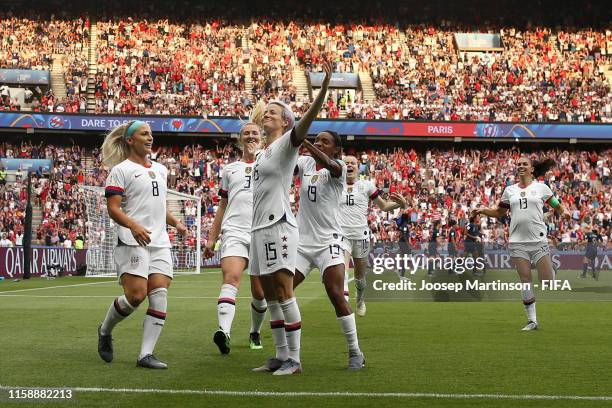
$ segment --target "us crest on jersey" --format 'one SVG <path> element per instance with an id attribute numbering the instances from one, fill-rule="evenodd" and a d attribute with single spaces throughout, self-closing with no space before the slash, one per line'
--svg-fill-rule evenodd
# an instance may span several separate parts
<path id="1" fill-rule="evenodd" d="M 152 171 L 148 171 L 148 175 L 149 175 L 151 179 L 155 179 L 156 177 L 155 173 Z"/>
<path id="2" fill-rule="evenodd" d="M 347 191 L 348 193 L 352 193 L 353 189 L 352 187 L 348 188 Z"/>
<path id="3" fill-rule="evenodd" d="M 525 197 L 526 193 L 523 191 L 520 193 L 521 197 Z"/>
<path id="4" fill-rule="evenodd" d="M 315 184 L 318 179 L 318 175 L 314 175 L 314 177 L 313 175 L 310 181 L 311 184 Z"/>
<path id="5" fill-rule="evenodd" d="M 245 167 L 245 172 L 246 174 L 250 174 L 252 172 L 252 168 L 251 167 L 247 167 L 246 169 Z"/>

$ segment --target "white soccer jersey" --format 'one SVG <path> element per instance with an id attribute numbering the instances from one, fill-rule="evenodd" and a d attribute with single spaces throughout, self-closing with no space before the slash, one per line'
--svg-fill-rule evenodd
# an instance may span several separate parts
<path id="1" fill-rule="evenodd" d="M 374 183 L 369 180 L 359 180 L 352 184 L 345 183 L 340 202 L 339 218 L 343 233 L 346 238 L 354 240 L 363 240 L 369 238 L 369 229 L 367 221 L 367 217 L 369 205 L 369 201 L 377 198 L 379 193 Z"/>
<path id="2" fill-rule="evenodd" d="M 118 195 L 122 196 L 121 209 L 126 215 L 145 228 L 150 231 L 151 243 L 147 246 L 154 247 L 172 247 L 166 229 L 167 171 L 166 167 L 153 161 L 149 168 L 126 159 L 112 168 L 106 181 L 105 196 Z M 119 240 L 126 245 L 138 245 L 128 228 L 117 225 L 117 232 Z"/>
<path id="3" fill-rule="evenodd" d="M 297 160 L 298 170 L 298 176 L 301 180 L 298 220 L 300 245 L 326 244 L 342 235 L 342 231 L 338 219 L 338 208 L 346 174 L 346 166 L 343 162 L 337 161 L 342 167 L 342 175 L 337 178 L 332 177 L 328 169 L 323 168 L 318 169 L 314 158 L 307 156 L 302 156 Z"/>
<path id="4" fill-rule="evenodd" d="M 253 163 L 247 163 L 243 161 L 236 161 L 225 166 L 223 170 L 221 185 L 218 195 L 229 200 L 222 222 L 221 229 L 222 233 L 235 232 L 240 232 L 241 234 L 245 231 L 249 232 L 251 227 L 253 207 Z"/>
<path id="5" fill-rule="evenodd" d="M 255 163 L 253 173 L 253 211 L 252 232 L 273 225 L 284 217 L 289 224 L 297 227 L 297 223 L 291 209 L 289 195 L 294 170 L 298 155 L 298 147 L 293 146 L 291 139 L 292 129 L 277 139 L 258 154 Z"/>
<path id="6" fill-rule="evenodd" d="M 504 191 L 499 206 L 505 208 L 509 208 L 511 212 L 511 220 L 509 238 L 509 243 L 516 243 L 547 242 L 547 228 L 543 216 L 543 209 L 544 203 L 548 202 L 553 196 L 551 189 L 546 185 L 535 181 L 523 188 L 518 183 L 507 187 Z"/>

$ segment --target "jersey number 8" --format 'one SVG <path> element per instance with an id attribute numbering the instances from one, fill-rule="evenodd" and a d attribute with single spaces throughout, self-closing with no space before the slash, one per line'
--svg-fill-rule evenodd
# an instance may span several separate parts
<path id="1" fill-rule="evenodd" d="M 159 190 L 157 181 L 152 181 L 152 192 L 153 196 L 159 196 Z"/>

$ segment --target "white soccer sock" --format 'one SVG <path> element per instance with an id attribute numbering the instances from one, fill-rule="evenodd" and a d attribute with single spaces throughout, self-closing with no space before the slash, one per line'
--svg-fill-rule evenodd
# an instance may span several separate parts
<path id="1" fill-rule="evenodd" d="M 144 328 L 140 354 L 139 359 L 140 359 L 147 355 L 152 354 L 165 323 L 167 307 L 167 288 L 157 288 L 148 293 L 149 303 L 149 307 L 146 313 L 143 325 Z"/>
<path id="2" fill-rule="evenodd" d="M 355 285 L 357 293 L 356 298 L 358 303 L 363 302 L 364 300 L 365 291 L 366 287 L 366 280 L 365 275 L 364 277 L 359 279 L 355 279 Z"/>
<path id="3" fill-rule="evenodd" d="M 253 298 L 251 304 L 251 326 L 250 333 L 260 333 L 263 323 L 265 319 L 265 315 L 267 308 L 267 304 L 265 299 L 261 299 L 261 300 Z"/>
<path id="4" fill-rule="evenodd" d="M 126 296 L 122 295 L 114 300 L 110 306 L 107 312 L 105 319 L 102 324 L 100 330 L 102 335 L 106 335 L 111 334 L 113 329 L 119 322 L 123 320 L 133 312 L 136 308 L 131 305 L 127 300 Z"/>
<path id="5" fill-rule="evenodd" d="M 225 333 L 229 335 L 231 330 L 231 326 L 235 315 L 235 300 L 238 290 L 235 286 L 228 284 L 223 284 L 219 295 L 217 309 L 219 326 Z"/>
<path id="6" fill-rule="evenodd" d="M 355 351 L 360 352 L 358 341 L 357 331 L 356 327 L 355 316 L 353 312 L 352 314 L 345 316 L 341 316 L 337 318 L 340 323 L 341 327 L 346 339 L 348 346 L 349 351 Z"/>
<path id="7" fill-rule="evenodd" d="M 280 304 L 283 314 L 285 322 L 285 330 L 289 352 L 289 357 L 298 362 L 300 361 L 300 351 L 301 329 L 301 314 L 295 297 L 286 300 Z"/>
<path id="8" fill-rule="evenodd" d="M 534 292 L 530 289 L 525 290 L 521 290 L 521 294 L 523 302 L 527 315 L 528 320 L 537 323 L 536 312 L 536 302 Z"/>
<path id="9" fill-rule="evenodd" d="M 270 317 L 270 324 L 273 338 L 276 348 L 276 359 L 283 361 L 287 360 L 289 351 L 285 331 L 285 324 L 283 312 L 279 303 L 277 300 L 272 300 L 268 302 L 268 306 Z"/>

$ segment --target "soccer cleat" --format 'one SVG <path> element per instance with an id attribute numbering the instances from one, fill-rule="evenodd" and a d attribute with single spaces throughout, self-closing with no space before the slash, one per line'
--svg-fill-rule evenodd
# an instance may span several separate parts
<path id="1" fill-rule="evenodd" d="M 350 352 L 349 355 L 349 361 L 347 370 L 354 371 L 360 370 L 365 367 L 365 358 L 363 353 L 361 352 Z"/>
<path id="2" fill-rule="evenodd" d="M 538 329 L 538 325 L 536 322 L 532 321 L 528 321 L 528 322 L 522 329 L 522 331 L 529 331 L 536 330 Z"/>
<path id="3" fill-rule="evenodd" d="M 101 335 L 101 324 L 98 328 L 98 351 L 99 355 L 105 362 L 110 363 L 113 359 L 113 352 L 112 335 Z"/>
<path id="4" fill-rule="evenodd" d="M 366 307 L 365 302 L 358 302 L 357 307 L 357 311 L 356 311 L 358 316 L 365 316 L 366 314 Z"/>
<path id="5" fill-rule="evenodd" d="M 258 350 L 263 349 L 263 347 L 261 343 L 260 334 L 261 333 L 255 332 L 251 333 L 250 332 L 249 341 L 250 349 L 253 350 Z"/>
<path id="6" fill-rule="evenodd" d="M 215 332 L 213 339 L 214 342 L 218 347 L 221 354 L 229 354 L 230 352 L 230 337 L 225 332 L 220 329 Z"/>
<path id="7" fill-rule="evenodd" d="M 276 371 L 283 365 L 283 361 L 280 360 L 276 358 L 271 358 L 267 360 L 265 364 L 259 367 L 252 369 L 253 372 L 270 372 L 274 373 Z"/>
<path id="8" fill-rule="evenodd" d="M 154 369 L 167 369 L 168 365 L 165 363 L 159 360 L 152 354 L 148 354 L 142 358 L 137 360 L 137 367 L 140 367 Z"/>
<path id="9" fill-rule="evenodd" d="M 287 375 L 298 374 L 302 372 L 301 363 L 300 363 L 290 358 L 284 361 L 279 369 L 273 372 L 273 374 L 278 376 L 283 375 Z"/>

